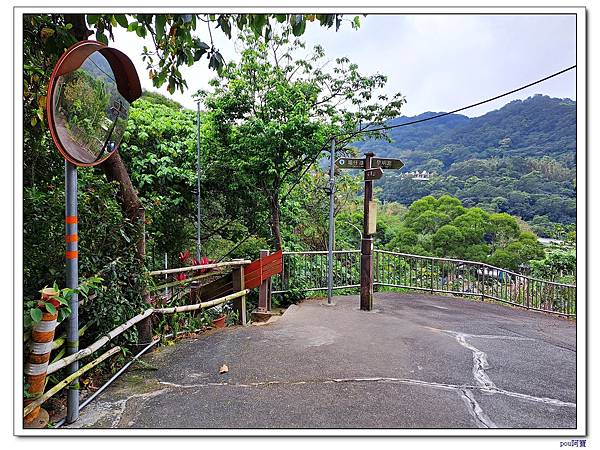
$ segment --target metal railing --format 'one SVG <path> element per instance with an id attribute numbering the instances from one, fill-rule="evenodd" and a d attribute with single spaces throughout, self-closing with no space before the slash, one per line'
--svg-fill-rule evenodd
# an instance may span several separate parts
<path id="1" fill-rule="evenodd" d="M 576 286 L 538 279 L 483 263 L 456 259 L 421 256 L 381 250 L 374 250 L 374 285 L 394 288 L 420 290 L 435 293 L 444 293 L 465 296 L 473 296 L 490 299 L 520 307 L 572 317 L 576 317 Z M 327 251 L 316 252 L 284 252 L 284 265 L 282 274 L 273 280 L 273 294 L 284 293 L 295 288 L 311 291 L 327 290 Z M 334 289 L 344 289 L 360 287 L 360 250 L 334 251 Z"/>
<path id="2" fill-rule="evenodd" d="M 327 251 L 306 251 L 304 252 L 283 252 L 283 270 L 281 274 L 273 277 L 272 294 L 278 294 L 287 292 L 292 289 L 299 287 L 306 291 L 327 290 Z M 342 251 L 333 251 L 333 289 L 345 289 L 360 287 L 360 250 L 344 250 Z"/>

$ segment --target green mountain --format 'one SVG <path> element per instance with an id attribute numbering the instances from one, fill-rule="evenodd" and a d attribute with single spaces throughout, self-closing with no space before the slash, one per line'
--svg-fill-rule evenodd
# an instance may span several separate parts
<path id="1" fill-rule="evenodd" d="M 389 130 L 391 141 L 369 140 L 354 145 L 362 152 L 369 150 L 380 156 L 402 158 L 406 165 L 402 172 L 427 171 L 436 174 L 427 181 L 417 181 L 390 170 L 377 184 L 382 190 L 378 195 L 379 199 L 409 204 L 427 194 L 440 195 L 446 193 L 460 198 L 466 206 L 478 206 L 489 211 L 504 212 L 519 216 L 532 225 L 540 235 L 553 235 L 554 224 L 574 224 L 576 217 L 575 199 L 576 157 L 576 101 L 536 95 L 525 100 L 513 101 L 499 109 L 475 118 L 454 114 L 429 121 Z M 440 113 L 428 112 L 414 117 L 400 117 L 389 121 L 387 125 L 396 125 L 433 116 Z"/>

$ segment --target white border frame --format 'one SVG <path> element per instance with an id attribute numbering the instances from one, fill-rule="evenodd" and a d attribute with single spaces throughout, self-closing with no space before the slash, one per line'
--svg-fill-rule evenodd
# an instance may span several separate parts
<path id="1" fill-rule="evenodd" d="M 80 7 L 75 5 L 68 7 L 17 7 L 13 10 L 14 34 L 14 182 L 15 189 L 14 204 L 14 342 L 13 386 L 14 390 L 13 430 L 16 435 L 27 436 L 151 436 L 369 436 L 558 436 L 578 437 L 585 436 L 587 431 L 587 372 L 586 368 L 587 346 L 586 338 L 587 312 L 587 247 L 587 176 L 587 114 L 587 91 L 586 78 L 587 70 L 586 11 L 584 7 L 521 7 L 517 6 L 495 7 L 424 7 L 332 6 L 304 6 L 300 7 L 280 6 L 215 6 L 199 8 L 193 6 L 177 7 Z M 355 14 L 367 13 L 376 14 L 539 14 L 575 14 L 577 18 L 577 72 L 576 76 L 577 126 L 577 185 L 586 189 L 580 189 L 577 195 L 577 272 L 580 288 L 577 295 L 578 308 L 577 335 L 577 429 L 501 429 L 489 430 L 439 429 L 384 429 L 271 429 L 151 429 L 147 430 L 99 429 L 50 429 L 38 430 L 24 429 L 22 425 L 22 331 L 22 308 L 21 301 L 23 276 L 22 233 L 22 163 L 22 91 L 22 15 L 27 13 L 64 12 L 75 7 L 78 13 L 111 12 L 139 12 L 156 13 L 168 11 L 174 13 L 191 12 L 233 12 L 237 13 L 284 12 L 309 13 L 313 12 Z"/>

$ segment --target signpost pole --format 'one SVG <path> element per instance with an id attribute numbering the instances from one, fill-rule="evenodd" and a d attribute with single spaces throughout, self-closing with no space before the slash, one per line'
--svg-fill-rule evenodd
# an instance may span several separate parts
<path id="1" fill-rule="evenodd" d="M 363 230 L 363 236 L 361 242 L 361 265 L 360 310 L 370 311 L 372 309 L 373 297 L 373 263 L 372 259 L 373 251 L 373 237 L 370 225 L 369 227 L 371 203 L 373 200 L 373 181 L 365 178 L 364 187 L 364 207 Z M 371 164 L 374 153 L 370 152 L 365 154 L 365 171 L 372 168 Z"/>
<path id="2" fill-rule="evenodd" d="M 329 231 L 328 254 L 328 269 L 327 288 L 328 286 L 327 295 L 327 304 L 332 306 L 333 302 L 332 298 L 333 286 L 333 252 L 335 237 L 334 208 L 335 178 L 335 149 L 336 141 L 334 136 L 331 145 L 330 161 L 329 192 Z"/>
<path id="3" fill-rule="evenodd" d="M 376 218 L 377 214 L 376 205 L 373 200 L 373 180 L 380 179 L 383 175 L 383 169 L 400 169 L 405 165 L 400 159 L 386 158 L 375 158 L 373 152 L 367 152 L 364 159 L 348 158 L 340 158 L 336 163 L 339 168 L 344 169 L 364 169 L 363 175 L 364 179 L 364 201 L 363 232 L 361 238 L 361 262 L 360 285 L 360 309 L 368 311 L 372 310 L 373 300 L 373 288 L 374 284 L 373 275 L 373 236 L 376 231 Z M 331 267 L 329 276 L 331 276 Z"/>
<path id="4" fill-rule="evenodd" d="M 66 286 L 71 289 L 77 289 L 79 284 L 78 279 L 78 241 L 77 188 L 77 167 L 69 162 L 65 161 L 65 181 L 66 215 L 65 219 L 66 233 Z M 66 352 L 67 356 L 78 352 L 79 342 L 78 296 L 75 292 L 70 299 L 71 314 L 68 319 L 67 329 Z M 68 386 L 67 401 L 67 423 L 72 423 L 79 419 L 79 379 L 77 378 Z M 68 374 L 74 374 L 78 369 L 80 364 L 76 361 L 68 365 Z"/>
<path id="5" fill-rule="evenodd" d="M 201 185 L 200 175 L 201 171 L 201 167 L 200 138 L 200 104 L 198 101 L 197 106 L 197 239 L 196 254 L 196 258 L 199 262 L 201 259 L 201 236 L 200 232 L 201 226 L 201 199 L 200 195 Z"/>

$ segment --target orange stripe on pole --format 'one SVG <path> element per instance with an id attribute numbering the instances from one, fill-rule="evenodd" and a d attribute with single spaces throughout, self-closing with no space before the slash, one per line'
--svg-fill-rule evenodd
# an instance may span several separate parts
<path id="1" fill-rule="evenodd" d="M 69 243 L 77 242 L 78 240 L 78 235 L 76 234 L 70 234 L 66 235 L 66 242 Z"/>
<path id="2" fill-rule="evenodd" d="M 77 216 L 67 216 L 65 220 L 67 224 L 76 224 L 78 223 L 78 219 Z"/>
<path id="3" fill-rule="evenodd" d="M 77 259 L 78 257 L 78 251 L 66 251 L 66 259 Z"/>

